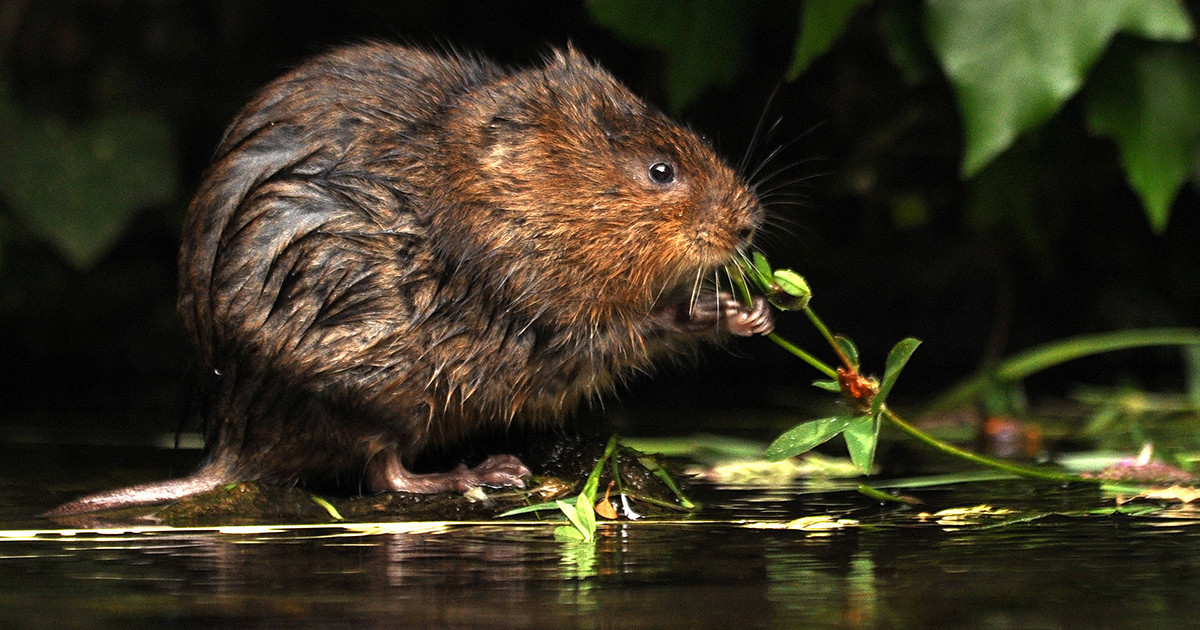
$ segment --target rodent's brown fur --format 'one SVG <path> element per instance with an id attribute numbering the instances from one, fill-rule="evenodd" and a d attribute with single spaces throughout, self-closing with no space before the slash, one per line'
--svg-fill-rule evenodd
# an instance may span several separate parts
<path id="1" fill-rule="evenodd" d="M 765 305 L 747 310 L 725 293 L 688 299 L 694 282 L 733 259 L 762 221 L 762 207 L 745 183 L 699 138 L 634 97 L 609 74 L 571 49 L 555 53 L 542 67 L 510 72 L 485 60 L 383 44 L 363 44 L 321 55 L 272 83 L 247 105 L 226 133 L 187 215 L 180 258 L 180 311 L 206 366 L 203 413 L 208 441 L 206 461 L 191 477 L 87 497 L 52 510 L 57 515 L 178 498 L 233 480 L 366 482 L 368 489 L 429 492 L 488 484 L 518 484 L 527 470 L 514 457 L 496 456 L 475 469 L 414 476 L 403 464 L 430 445 L 449 444 L 499 424 L 551 422 L 667 355 L 685 354 L 727 330 L 744 336 L 771 329 Z M 674 181 L 656 182 L 647 169 L 658 163 L 673 166 Z"/>

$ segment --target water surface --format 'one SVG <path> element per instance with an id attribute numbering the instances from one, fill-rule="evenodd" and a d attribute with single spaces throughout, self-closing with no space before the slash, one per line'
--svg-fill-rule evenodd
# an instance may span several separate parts
<path id="1" fill-rule="evenodd" d="M 4 537 L 0 538 L 0 628 L 196 628 L 207 627 L 308 628 L 434 627 L 461 628 L 1098 628 L 1190 627 L 1200 615 L 1200 512 L 1181 505 L 1138 516 L 1111 512 L 1116 502 L 1093 488 L 1062 488 L 1015 481 L 967 483 L 904 491 L 925 501 L 920 507 L 881 505 L 854 492 L 849 484 L 811 483 L 772 488 L 726 488 L 701 484 L 693 492 L 706 506 L 692 520 L 605 523 L 595 544 L 559 542 L 548 523 L 500 522 L 171 530 L 61 531 L 29 514 L 50 504 L 36 491 L 45 479 L 70 478 L 72 470 L 44 471 L 43 481 L 32 482 L 11 470 L 4 476 Z M 990 509 L 934 517 L 938 510 L 982 505 Z M 811 529 L 785 529 L 800 517 L 822 517 Z M 5 461 L 39 462 L 13 452 Z"/>

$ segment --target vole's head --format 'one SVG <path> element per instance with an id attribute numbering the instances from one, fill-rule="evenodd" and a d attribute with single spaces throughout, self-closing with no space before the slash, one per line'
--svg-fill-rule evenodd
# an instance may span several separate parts
<path id="1" fill-rule="evenodd" d="M 662 296 L 729 262 L 748 243 L 764 217 L 756 196 L 700 137 L 639 100 L 609 74 L 571 49 L 556 53 L 543 67 L 519 72 L 477 89 L 453 117 L 450 167 L 448 192 L 468 210 L 452 218 L 461 225 L 437 227 L 450 230 L 463 252 L 462 266 L 501 273 L 507 299 L 544 317 L 596 325 L 622 318 L 629 320 L 644 316 Z"/>

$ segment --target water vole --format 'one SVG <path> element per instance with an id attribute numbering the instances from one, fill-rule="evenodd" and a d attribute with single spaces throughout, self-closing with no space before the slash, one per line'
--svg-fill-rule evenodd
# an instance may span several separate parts
<path id="1" fill-rule="evenodd" d="M 696 289 L 747 246 L 764 213 L 752 190 L 701 139 L 636 98 L 610 75 L 571 49 L 554 53 L 541 67 L 512 71 L 478 58 L 376 43 L 345 47 L 315 58 L 270 84 L 247 105 L 227 131 L 187 213 L 180 256 L 180 311 L 206 368 L 202 385 L 206 460 L 192 476 L 84 497 L 51 511 L 59 515 L 171 500 L 244 478 L 280 483 L 338 482 L 375 491 L 432 492 L 519 483 L 528 470 L 513 456 L 495 455 L 477 467 L 414 475 L 405 466 L 428 446 L 450 444 L 499 425 L 551 422 L 664 357 L 691 353 L 705 340 L 770 331 L 773 322 L 764 301 L 749 309 L 725 293 Z"/>

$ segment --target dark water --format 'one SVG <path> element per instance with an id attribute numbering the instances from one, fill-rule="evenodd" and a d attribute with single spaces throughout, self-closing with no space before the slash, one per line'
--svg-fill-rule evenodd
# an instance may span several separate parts
<path id="1" fill-rule="evenodd" d="M 39 510 L 38 481 L 21 480 L 10 470 L 4 475 L 4 533 L 0 540 L 0 628 L 323 628 L 426 627 L 467 628 L 1142 628 L 1197 626 L 1200 615 L 1200 511 L 1178 506 L 1139 516 L 1104 513 L 1116 503 L 1094 489 L 1035 486 L 1022 482 L 980 482 L 905 491 L 927 502 L 919 508 L 884 506 L 839 486 L 761 489 L 698 487 L 695 493 L 707 506 L 693 522 L 614 522 L 602 526 L 595 544 L 556 542 L 549 523 L 409 524 L 387 529 L 353 526 L 256 530 L 34 531 L 51 525 L 28 517 L 31 502 Z M 806 516 L 848 520 L 836 529 L 782 529 L 793 519 Z M 920 512 L 991 505 L 991 512 L 934 518 Z M 4 461 L 28 462 L 17 452 Z M 68 478 L 71 470 L 45 471 Z"/>

